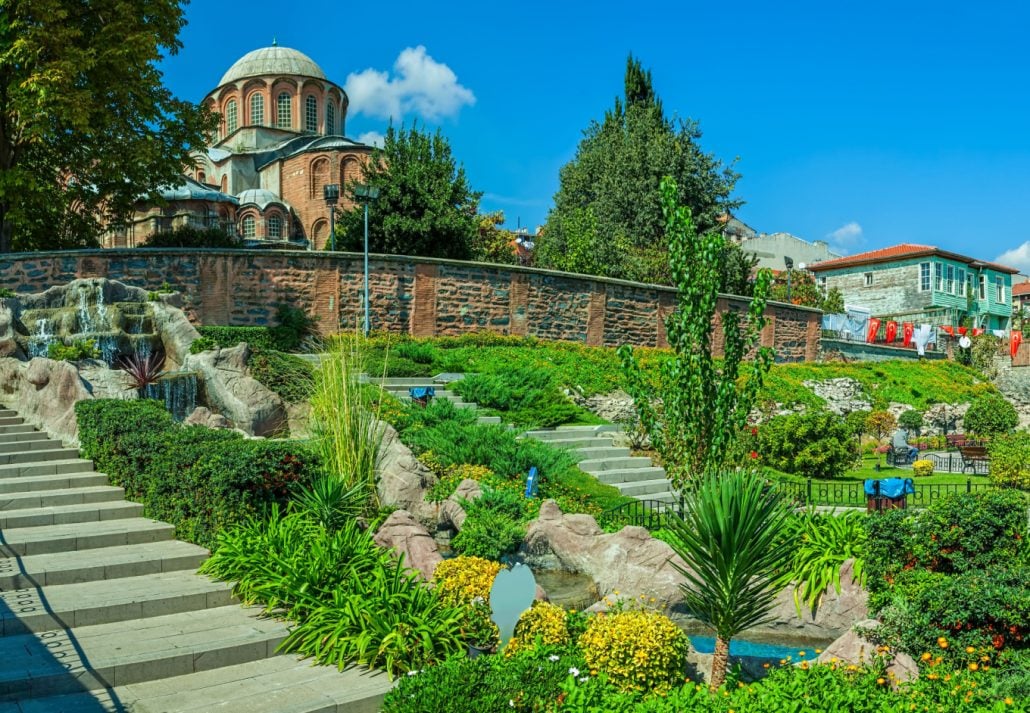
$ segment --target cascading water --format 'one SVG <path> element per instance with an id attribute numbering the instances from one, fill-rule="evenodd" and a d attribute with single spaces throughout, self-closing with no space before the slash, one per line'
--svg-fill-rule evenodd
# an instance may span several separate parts
<path id="1" fill-rule="evenodd" d="M 49 346 L 54 340 L 55 334 L 50 319 L 41 316 L 36 322 L 36 332 L 29 337 L 28 352 L 30 357 L 46 356 L 49 350 Z"/>
<path id="2" fill-rule="evenodd" d="M 196 372 L 177 371 L 166 373 L 154 383 L 146 386 L 142 394 L 145 398 L 154 399 L 164 402 L 166 408 L 176 421 L 182 421 L 196 409 L 198 379 Z"/>
<path id="3" fill-rule="evenodd" d="M 111 327 L 108 312 L 104 302 L 103 289 L 94 289 L 96 300 L 91 311 L 89 299 L 90 287 L 82 284 L 79 288 L 79 308 L 78 312 L 79 326 L 79 331 L 83 333 L 93 333 L 109 331 Z"/>

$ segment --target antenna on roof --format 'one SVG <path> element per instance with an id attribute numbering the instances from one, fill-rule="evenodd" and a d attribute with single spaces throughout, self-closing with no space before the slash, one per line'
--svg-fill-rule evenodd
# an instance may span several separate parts
<path id="1" fill-rule="evenodd" d="M 272 46 L 275 47 L 277 46 L 277 39 L 274 37 L 273 36 Z"/>

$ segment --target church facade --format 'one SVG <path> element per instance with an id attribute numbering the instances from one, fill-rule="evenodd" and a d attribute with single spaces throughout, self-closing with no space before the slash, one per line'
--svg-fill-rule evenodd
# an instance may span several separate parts
<path id="1" fill-rule="evenodd" d="M 323 186 L 334 183 L 342 185 L 360 179 L 362 167 L 374 148 L 345 137 L 348 98 L 341 86 L 330 80 L 315 62 L 299 51 L 275 45 L 250 52 L 233 64 L 202 102 L 221 118 L 211 145 L 194 156 L 195 164 L 180 184 L 163 189 L 161 204 L 141 203 L 129 224 L 110 229 L 104 239 L 104 247 L 133 247 L 142 244 L 152 233 L 169 231 L 181 226 L 218 227 L 243 238 L 247 244 L 256 246 L 276 244 L 323 249 L 330 232 L 328 209 L 323 197 Z M 350 207 L 345 195 L 337 209 Z"/>

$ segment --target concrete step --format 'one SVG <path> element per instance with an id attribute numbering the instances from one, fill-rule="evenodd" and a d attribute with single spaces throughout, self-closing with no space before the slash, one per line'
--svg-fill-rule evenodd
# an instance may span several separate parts
<path id="1" fill-rule="evenodd" d="M 174 526 L 146 518 L 129 518 L 126 519 L 10 529 L 4 531 L 3 541 L 0 541 L 0 555 L 7 557 L 32 555 L 83 550 L 172 539 L 174 532 Z"/>
<path id="2" fill-rule="evenodd" d="M 17 411 L 10 409 L 4 408 L 0 408 L 0 416 L 6 417 L 11 416 L 18 416 Z"/>
<path id="3" fill-rule="evenodd" d="M 618 447 L 598 444 L 597 446 L 586 448 L 578 448 L 571 451 L 572 454 L 582 461 L 593 461 L 603 459 L 617 459 L 630 457 L 631 453 L 631 449 L 627 447 Z"/>
<path id="4" fill-rule="evenodd" d="M 40 439 L 41 438 L 48 438 L 48 434 L 38 431 L 25 431 L 27 432 L 16 433 L 0 434 L 0 444 L 7 444 Z M 58 441 L 53 441 L 56 447 L 63 445 Z"/>
<path id="5" fill-rule="evenodd" d="M 62 489 L 58 490 L 35 490 L 27 492 L 14 492 L 0 495 L 0 516 L 9 511 L 83 504 L 121 501 L 124 496 L 124 490 L 120 487 L 105 485 L 96 485 L 87 487 Z M 90 474 L 98 477 L 103 474 Z"/>
<path id="6" fill-rule="evenodd" d="M 0 454 L 0 466 L 31 462 L 36 463 L 78 458 L 79 454 L 78 450 L 74 448 L 62 448 L 58 443 L 53 448 L 40 450 L 22 450 Z"/>
<path id="7" fill-rule="evenodd" d="M 607 470 L 621 470 L 637 468 L 651 468 L 653 466 L 649 458 L 628 456 L 624 457 L 594 459 L 590 459 L 581 461 L 577 464 L 579 468 L 585 472 L 595 474 Z"/>
<path id="8" fill-rule="evenodd" d="M 14 700 L 108 688 L 193 673 L 270 657 L 287 634 L 286 626 L 280 622 L 260 618 L 236 605 L 134 620 L 0 638 L 0 660 L 6 663 L 0 671 L 0 700 Z"/>
<path id="9" fill-rule="evenodd" d="M 670 485 L 669 480 L 664 479 L 648 480 L 613 484 L 620 492 L 623 496 L 638 497 L 650 497 L 654 494 L 668 493 Z"/>
<path id="10" fill-rule="evenodd" d="M 49 439 L 45 434 L 39 433 L 33 433 L 29 434 L 17 434 L 31 437 L 23 440 L 8 442 L 0 442 L 0 453 L 7 453 L 57 449 L 61 447 L 60 443 Z"/>
<path id="11" fill-rule="evenodd" d="M 453 391 L 440 389 L 439 387 L 428 384 L 423 386 L 435 389 L 434 398 L 445 398 L 451 400 L 460 400 L 461 396 Z M 418 387 L 383 387 L 387 392 L 397 397 L 410 397 L 409 389 Z"/>
<path id="12" fill-rule="evenodd" d="M 109 580 L 157 573 L 196 569 L 209 555 L 207 550 L 195 545 L 175 540 L 164 540 L 153 542 L 47 554 L 25 556 L 18 559 L 0 559 L 0 590 L 70 584 L 78 582 Z"/>
<path id="13" fill-rule="evenodd" d="M 665 503 L 672 504 L 678 502 L 679 499 L 677 495 L 669 491 L 664 492 L 632 496 L 640 500 L 656 500 Z"/>
<path id="14" fill-rule="evenodd" d="M 614 485 L 621 483 L 636 482 L 646 480 L 666 479 L 666 473 L 663 468 L 653 466 L 641 468 L 603 470 L 596 473 L 597 479 L 602 482 Z"/>
<path id="15" fill-rule="evenodd" d="M 249 713 L 373 713 L 379 710 L 384 696 L 396 684 L 383 673 L 353 667 L 339 672 L 335 667 L 313 666 L 309 660 L 301 660 L 289 654 L 196 673 L 116 687 L 110 691 L 73 694 L 34 700 L 32 709 L 11 708 L 9 713 L 66 713 L 70 711 L 89 711 L 93 713 L 206 713 L 213 711 L 239 711 Z M 9 712 L 0 703 L 0 713 Z"/>
<path id="16" fill-rule="evenodd" d="M 15 425 L 20 425 L 24 423 L 24 419 L 19 416 L 15 415 L 0 415 L 0 426 Z"/>
<path id="17" fill-rule="evenodd" d="M 0 497 L 6 494 L 23 494 L 36 491 L 45 491 L 80 488 L 107 485 L 109 480 L 105 474 L 92 472 L 75 472 L 71 473 L 52 473 L 37 475 L 24 475 L 13 477 L 0 477 Z"/>
<path id="18" fill-rule="evenodd" d="M 499 425 L 503 422 L 499 416 L 479 416 L 477 419 L 477 424 L 484 425 Z"/>
<path id="19" fill-rule="evenodd" d="M 597 436 L 587 436 L 583 437 L 576 437 L 556 439 L 552 439 L 545 441 L 550 445 L 557 447 L 571 449 L 610 447 L 612 443 L 611 439 Z"/>
<path id="20" fill-rule="evenodd" d="M 609 424 L 602 425 L 592 425 L 560 426 L 554 429 L 544 429 L 528 431 L 522 435 L 542 441 L 564 440 L 575 438 L 584 438 L 598 435 L 604 433 L 609 433 L 620 430 L 618 426 Z"/>
<path id="21" fill-rule="evenodd" d="M 190 572 L 170 572 L 142 576 L 0 592 L 0 602 L 5 606 L 0 611 L 0 635 L 9 636 L 152 617 L 231 605 L 234 601 L 230 586 Z"/>
<path id="22" fill-rule="evenodd" d="M 372 383 L 380 386 L 385 389 L 398 388 L 402 388 L 406 389 L 412 387 L 432 386 L 435 387 L 441 385 L 431 377 L 388 377 L 384 378 L 361 375 L 358 379 L 363 383 Z"/>
<path id="23" fill-rule="evenodd" d="M 75 458 L 59 459 L 40 462 L 16 463 L 4 465 L 0 465 L 0 480 L 35 476 L 93 472 L 93 461 Z"/>
<path id="24" fill-rule="evenodd" d="M 140 504 L 123 500 L 107 502 L 78 504 L 0 511 L 0 529 L 5 530 L 10 529 L 132 518 L 142 516 L 144 507 Z"/>
<path id="25" fill-rule="evenodd" d="M 26 433 L 37 432 L 37 429 L 31 425 L 22 423 L 17 424 L 0 425 L 0 434 Z"/>

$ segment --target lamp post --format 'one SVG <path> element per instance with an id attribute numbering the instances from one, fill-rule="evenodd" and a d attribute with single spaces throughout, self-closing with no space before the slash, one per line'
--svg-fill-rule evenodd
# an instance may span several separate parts
<path id="1" fill-rule="evenodd" d="M 377 199 L 379 194 L 378 188 L 364 184 L 360 184 L 354 187 L 354 196 L 364 205 L 364 233 L 363 308 L 364 314 L 363 333 L 366 338 L 370 330 L 369 268 L 368 227 L 368 209 L 369 203 Z"/>
<path id="2" fill-rule="evenodd" d="M 335 252 L 335 206 L 339 200 L 340 190 L 339 184 L 326 184 L 324 187 L 324 199 L 329 210 L 330 218 L 329 222 L 330 240 L 330 250 Z"/>
<path id="3" fill-rule="evenodd" d="M 794 265 L 792 257 L 788 256 L 784 256 L 784 261 L 787 271 L 787 293 L 786 300 L 789 304 L 791 301 L 791 271 Z"/>

